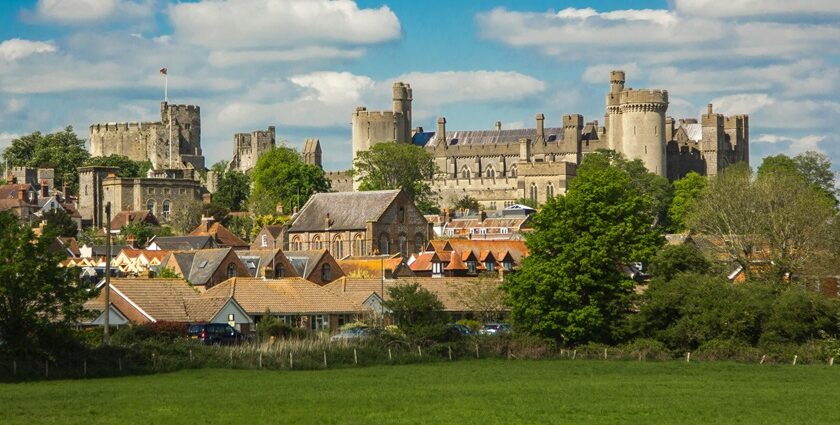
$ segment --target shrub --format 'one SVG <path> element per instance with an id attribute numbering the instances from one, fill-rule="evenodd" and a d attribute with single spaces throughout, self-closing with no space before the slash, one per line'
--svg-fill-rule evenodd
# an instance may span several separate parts
<path id="1" fill-rule="evenodd" d="M 182 323 L 161 321 L 159 322 L 125 326 L 120 328 L 113 334 L 112 341 L 116 344 L 128 345 L 137 342 L 147 340 L 155 340 L 170 341 L 187 337 L 187 325 Z"/>
<path id="2" fill-rule="evenodd" d="M 759 362 L 763 354 L 761 350 L 757 349 L 742 341 L 731 339 L 712 339 L 702 344 L 691 356 L 698 360 L 720 361 L 721 360 L 731 360 L 743 362 Z"/>
<path id="3" fill-rule="evenodd" d="M 479 321 L 467 319 L 463 319 L 456 322 L 457 323 L 463 325 L 467 327 L 474 332 L 477 332 L 483 328 L 482 324 Z"/>

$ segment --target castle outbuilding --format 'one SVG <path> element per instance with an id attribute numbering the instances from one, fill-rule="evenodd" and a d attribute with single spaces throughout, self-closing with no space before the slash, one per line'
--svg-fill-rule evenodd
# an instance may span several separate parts
<path id="1" fill-rule="evenodd" d="M 410 143 L 423 147 L 433 155 L 441 172 L 431 183 L 445 205 L 466 195 L 476 198 L 487 209 L 499 209 L 525 197 L 538 204 L 557 194 L 565 193 L 568 183 L 575 175 L 577 166 L 586 154 L 602 149 L 610 149 L 623 154 L 629 159 L 639 159 L 653 173 L 675 180 L 692 171 L 705 175 L 714 175 L 723 168 L 737 162 L 748 162 L 748 118 L 745 114 L 726 117 L 714 112 L 711 104 L 699 123 L 693 119 L 674 120 L 666 115 L 669 102 L 668 90 L 636 90 L 625 87 L 625 72 L 618 70 L 609 74 L 610 89 L 605 102 L 605 125 L 601 126 L 597 120 L 586 122 L 580 114 L 563 115 L 561 127 L 546 127 L 543 113 L 536 114 L 535 128 L 503 130 L 499 121 L 489 130 L 448 131 L 446 117 L 438 117 L 436 131 L 424 131 L 421 127 L 411 130 L 411 103 L 414 95 L 409 84 L 398 82 L 393 85 L 393 105 L 391 111 L 369 111 L 364 107 L 358 107 L 352 114 L 352 150 L 354 160 L 358 153 L 382 142 Z"/>

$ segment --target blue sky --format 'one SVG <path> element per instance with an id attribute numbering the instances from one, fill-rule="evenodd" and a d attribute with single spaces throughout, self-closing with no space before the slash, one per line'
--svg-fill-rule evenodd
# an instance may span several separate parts
<path id="1" fill-rule="evenodd" d="M 170 101 L 197 104 L 202 107 L 202 143 L 208 164 L 231 157 L 233 133 L 277 126 L 278 137 L 299 148 L 307 136 L 321 138 L 326 169 L 347 169 L 350 164 L 350 114 L 357 105 L 376 110 L 389 108 L 390 84 L 399 79 L 414 87 L 414 125 L 433 129 L 436 116 L 446 116 L 448 129 L 490 129 L 497 120 L 507 128 L 532 126 L 535 114 L 545 113 L 548 125 L 559 125 L 562 114 L 582 113 L 587 121 L 603 119 L 603 102 L 609 69 L 625 69 L 629 87 L 669 89 L 671 101 L 668 113 L 676 118 L 697 118 L 710 101 L 723 114 L 750 114 L 752 164 L 757 165 L 763 155 L 818 150 L 840 162 L 840 2 L 832 0 L 682 0 L 660 1 L 457 1 L 198 0 L 192 1 L 144 0 L 8 0 L 0 3 L 0 148 L 19 135 L 35 131 L 52 131 L 72 124 L 83 139 L 91 122 L 157 120 L 163 85 L 157 70 L 165 65 L 170 71 Z"/>

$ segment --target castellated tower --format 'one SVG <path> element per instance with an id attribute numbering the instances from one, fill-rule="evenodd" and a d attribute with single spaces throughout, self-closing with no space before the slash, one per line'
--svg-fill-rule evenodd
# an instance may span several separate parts
<path id="1" fill-rule="evenodd" d="M 245 173 L 255 167 L 260 156 L 264 153 L 275 147 L 276 141 L 276 128 L 273 126 L 269 126 L 265 131 L 254 131 L 250 133 L 238 133 L 234 135 L 234 150 L 232 159 L 228 165 L 228 170 L 234 170 Z"/>
<path id="2" fill-rule="evenodd" d="M 176 169 L 187 168 L 204 169 L 205 165 L 200 143 L 201 133 L 200 108 L 194 105 L 171 105 L 163 101 L 160 106 L 161 120 L 157 122 L 101 123 L 91 125 L 89 129 L 90 151 L 93 156 L 123 155 L 135 161 L 150 160 L 156 169 L 172 168 Z M 172 143 L 170 149 L 170 134 Z"/>
<path id="3" fill-rule="evenodd" d="M 622 153 L 629 159 L 641 159 L 649 171 L 662 176 L 666 175 L 666 159 L 665 116 L 668 105 L 668 92 L 664 90 L 636 90 L 624 88 L 624 71 L 613 71 L 610 76 L 611 90 L 607 97 L 607 127 L 608 147 Z"/>

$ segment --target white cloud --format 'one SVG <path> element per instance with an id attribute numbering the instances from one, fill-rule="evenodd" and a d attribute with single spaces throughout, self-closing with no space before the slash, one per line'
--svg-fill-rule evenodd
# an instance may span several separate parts
<path id="1" fill-rule="evenodd" d="M 386 5 L 376 9 L 360 9 L 354 1 L 344 0 L 329 1 L 325 0 L 203 0 L 195 3 L 177 3 L 170 7 L 169 14 L 177 36 L 187 42 L 213 49 L 227 50 L 234 49 L 278 49 L 308 45 L 331 44 L 364 44 L 379 43 L 400 38 L 401 26 L 395 14 Z"/>
<path id="2" fill-rule="evenodd" d="M 310 74 L 293 76 L 289 78 L 291 82 L 303 88 L 312 89 L 310 92 L 301 97 L 302 100 L 316 100 L 328 104 L 344 104 L 357 102 L 361 100 L 363 95 L 374 87 L 374 81 L 366 76 L 361 76 L 346 72 L 315 72 Z"/>
<path id="3" fill-rule="evenodd" d="M 249 64 L 269 62 L 292 62 L 307 61 L 325 59 L 335 59 L 339 58 L 346 59 L 358 58 L 364 55 L 364 49 L 344 49 L 329 47 L 310 46 L 295 49 L 283 50 L 244 50 L 233 51 L 229 50 L 217 51 L 213 51 L 208 58 L 213 65 L 223 67 L 244 64 Z"/>
<path id="4" fill-rule="evenodd" d="M 416 100 L 423 103 L 442 104 L 461 102 L 504 101 L 520 100 L 545 91 L 545 83 L 533 77 L 518 72 L 506 71 L 483 71 L 414 72 L 400 75 L 392 80 L 408 82 L 411 86 Z"/>
<path id="5" fill-rule="evenodd" d="M 18 134 L 0 131 L 0 152 L 11 144 L 11 141 L 21 136 Z"/>
<path id="6" fill-rule="evenodd" d="M 823 149 L 818 145 L 827 139 L 825 135 L 809 135 L 801 137 L 790 137 L 771 134 L 762 134 L 751 141 L 754 143 L 781 144 L 787 145 L 786 153 L 790 155 L 797 155 L 807 151 L 815 151 L 825 153 Z"/>
<path id="7" fill-rule="evenodd" d="M 0 43 L 0 61 L 13 61 L 21 59 L 31 55 L 47 53 L 53 53 L 58 50 L 54 43 L 50 41 L 45 42 L 39 41 L 34 41 L 17 38 L 13 38 Z"/>
<path id="8" fill-rule="evenodd" d="M 840 14 L 840 3 L 835 0 L 798 0 L 794 2 L 787 0 L 673 0 L 676 10 L 688 14 L 713 17 L 750 17 L 768 15 Z"/>
<path id="9" fill-rule="evenodd" d="M 85 24 L 115 18 L 119 20 L 124 20 L 150 16 L 153 10 L 154 0 L 38 0 L 34 13 L 35 18 L 40 20 L 68 24 Z"/>

